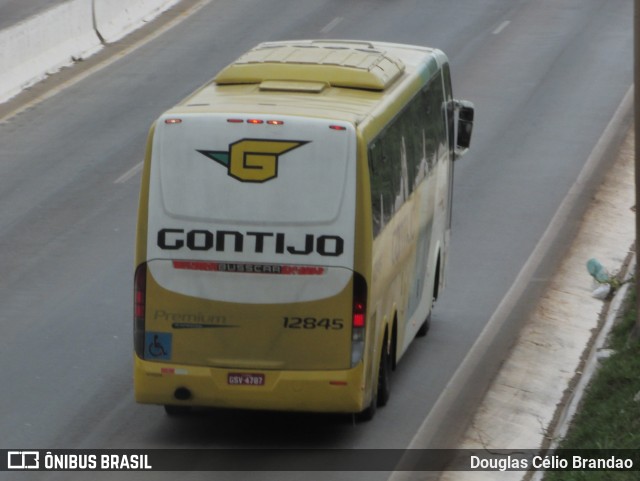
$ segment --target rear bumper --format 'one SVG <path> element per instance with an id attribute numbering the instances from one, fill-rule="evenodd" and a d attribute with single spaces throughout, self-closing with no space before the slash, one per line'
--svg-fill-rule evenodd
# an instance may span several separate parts
<path id="1" fill-rule="evenodd" d="M 136 402 L 152 404 L 290 411 L 357 413 L 366 408 L 368 399 L 365 390 L 363 363 L 350 370 L 324 371 L 286 371 L 214 368 L 145 361 L 134 355 L 134 389 Z M 242 385 L 229 385 L 228 374 L 239 372 L 264 375 L 264 384 L 260 386 Z M 185 389 L 191 394 L 188 400 L 178 400 L 175 395 L 177 389 L 184 393 Z"/>

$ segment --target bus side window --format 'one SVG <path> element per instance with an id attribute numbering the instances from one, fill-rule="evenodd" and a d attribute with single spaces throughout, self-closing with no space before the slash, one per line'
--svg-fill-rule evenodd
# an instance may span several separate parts
<path id="1" fill-rule="evenodd" d="M 446 143 L 446 107 L 443 84 L 443 78 L 441 72 L 431 79 L 422 93 L 422 99 L 425 105 L 426 118 L 425 120 L 427 144 L 426 152 L 428 161 L 431 167 L 442 156 L 442 150 L 447 148 Z"/>
<path id="2" fill-rule="evenodd" d="M 448 148 L 451 153 L 455 150 L 455 131 L 454 108 L 454 102 L 452 92 L 450 69 L 448 64 L 445 64 L 442 68 L 445 93 L 444 98 L 446 105 L 446 119 L 445 119 L 447 130 L 446 129 L 448 140 Z"/>
<path id="3" fill-rule="evenodd" d="M 394 169 L 395 163 L 386 152 L 384 147 L 384 143 L 377 141 L 371 145 L 368 150 L 370 171 L 371 194 L 373 232 L 374 238 L 382 230 L 390 218 L 393 214 L 393 196 L 395 180 Z"/>
<path id="4" fill-rule="evenodd" d="M 381 231 L 395 213 L 409 198 L 418 185 L 432 173 L 436 163 L 446 148 L 446 118 L 443 112 L 444 100 L 443 77 L 439 72 L 430 81 L 395 118 L 384 131 L 379 134 L 369 146 L 368 152 L 370 173 L 373 228 L 374 237 Z"/>

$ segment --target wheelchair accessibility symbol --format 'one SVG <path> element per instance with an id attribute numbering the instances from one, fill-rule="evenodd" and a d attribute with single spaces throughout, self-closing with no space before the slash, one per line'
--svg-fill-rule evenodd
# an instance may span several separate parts
<path id="1" fill-rule="evenodd" d="M 145 337 L 145 359 L 166 360 L 171 359 L 172 335 L 171 333 L 154 332 L 146 332 Z"/>

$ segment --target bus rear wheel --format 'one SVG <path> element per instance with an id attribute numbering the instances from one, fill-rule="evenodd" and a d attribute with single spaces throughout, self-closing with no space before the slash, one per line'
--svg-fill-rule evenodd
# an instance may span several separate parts
<path id="1" fill-rule="evenodd" d="M 382 407 L 386 405 L 390 397 L 390 378 L 392 369 L 391 366 L 391 356 L 386 335 L 385 335 L 378 374 L 377 392 L 372 397 L 370 404 L 367 408 L 356 415 L 356 419 L 361 422 L 370 421 L 375 415 L 378 406 Z"/>
<path id="2" fill-rule="evenodd" d="M 381 407 L 385 406 L 387 404 L 390 397 L 391 389 L 390 383 L 391 369 L 391 357 L 390 350 L 385 337 L 385 341 L 383 344 L 383 351 L 381 354 L 380 365 L 378 378 L 377 401 L 377 405 Z"/>

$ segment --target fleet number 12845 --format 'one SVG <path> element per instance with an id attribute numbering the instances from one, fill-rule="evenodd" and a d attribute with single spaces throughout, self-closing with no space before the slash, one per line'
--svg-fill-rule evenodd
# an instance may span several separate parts
<path id="1" fill-rule="evenodd" d="M 315 329 L 336 330 L 344 329 L 344 319 L 336 318 L 331 319 L 327 318 L 304 317 L 283 317 L 283 327 L 291 329 Z"/>

